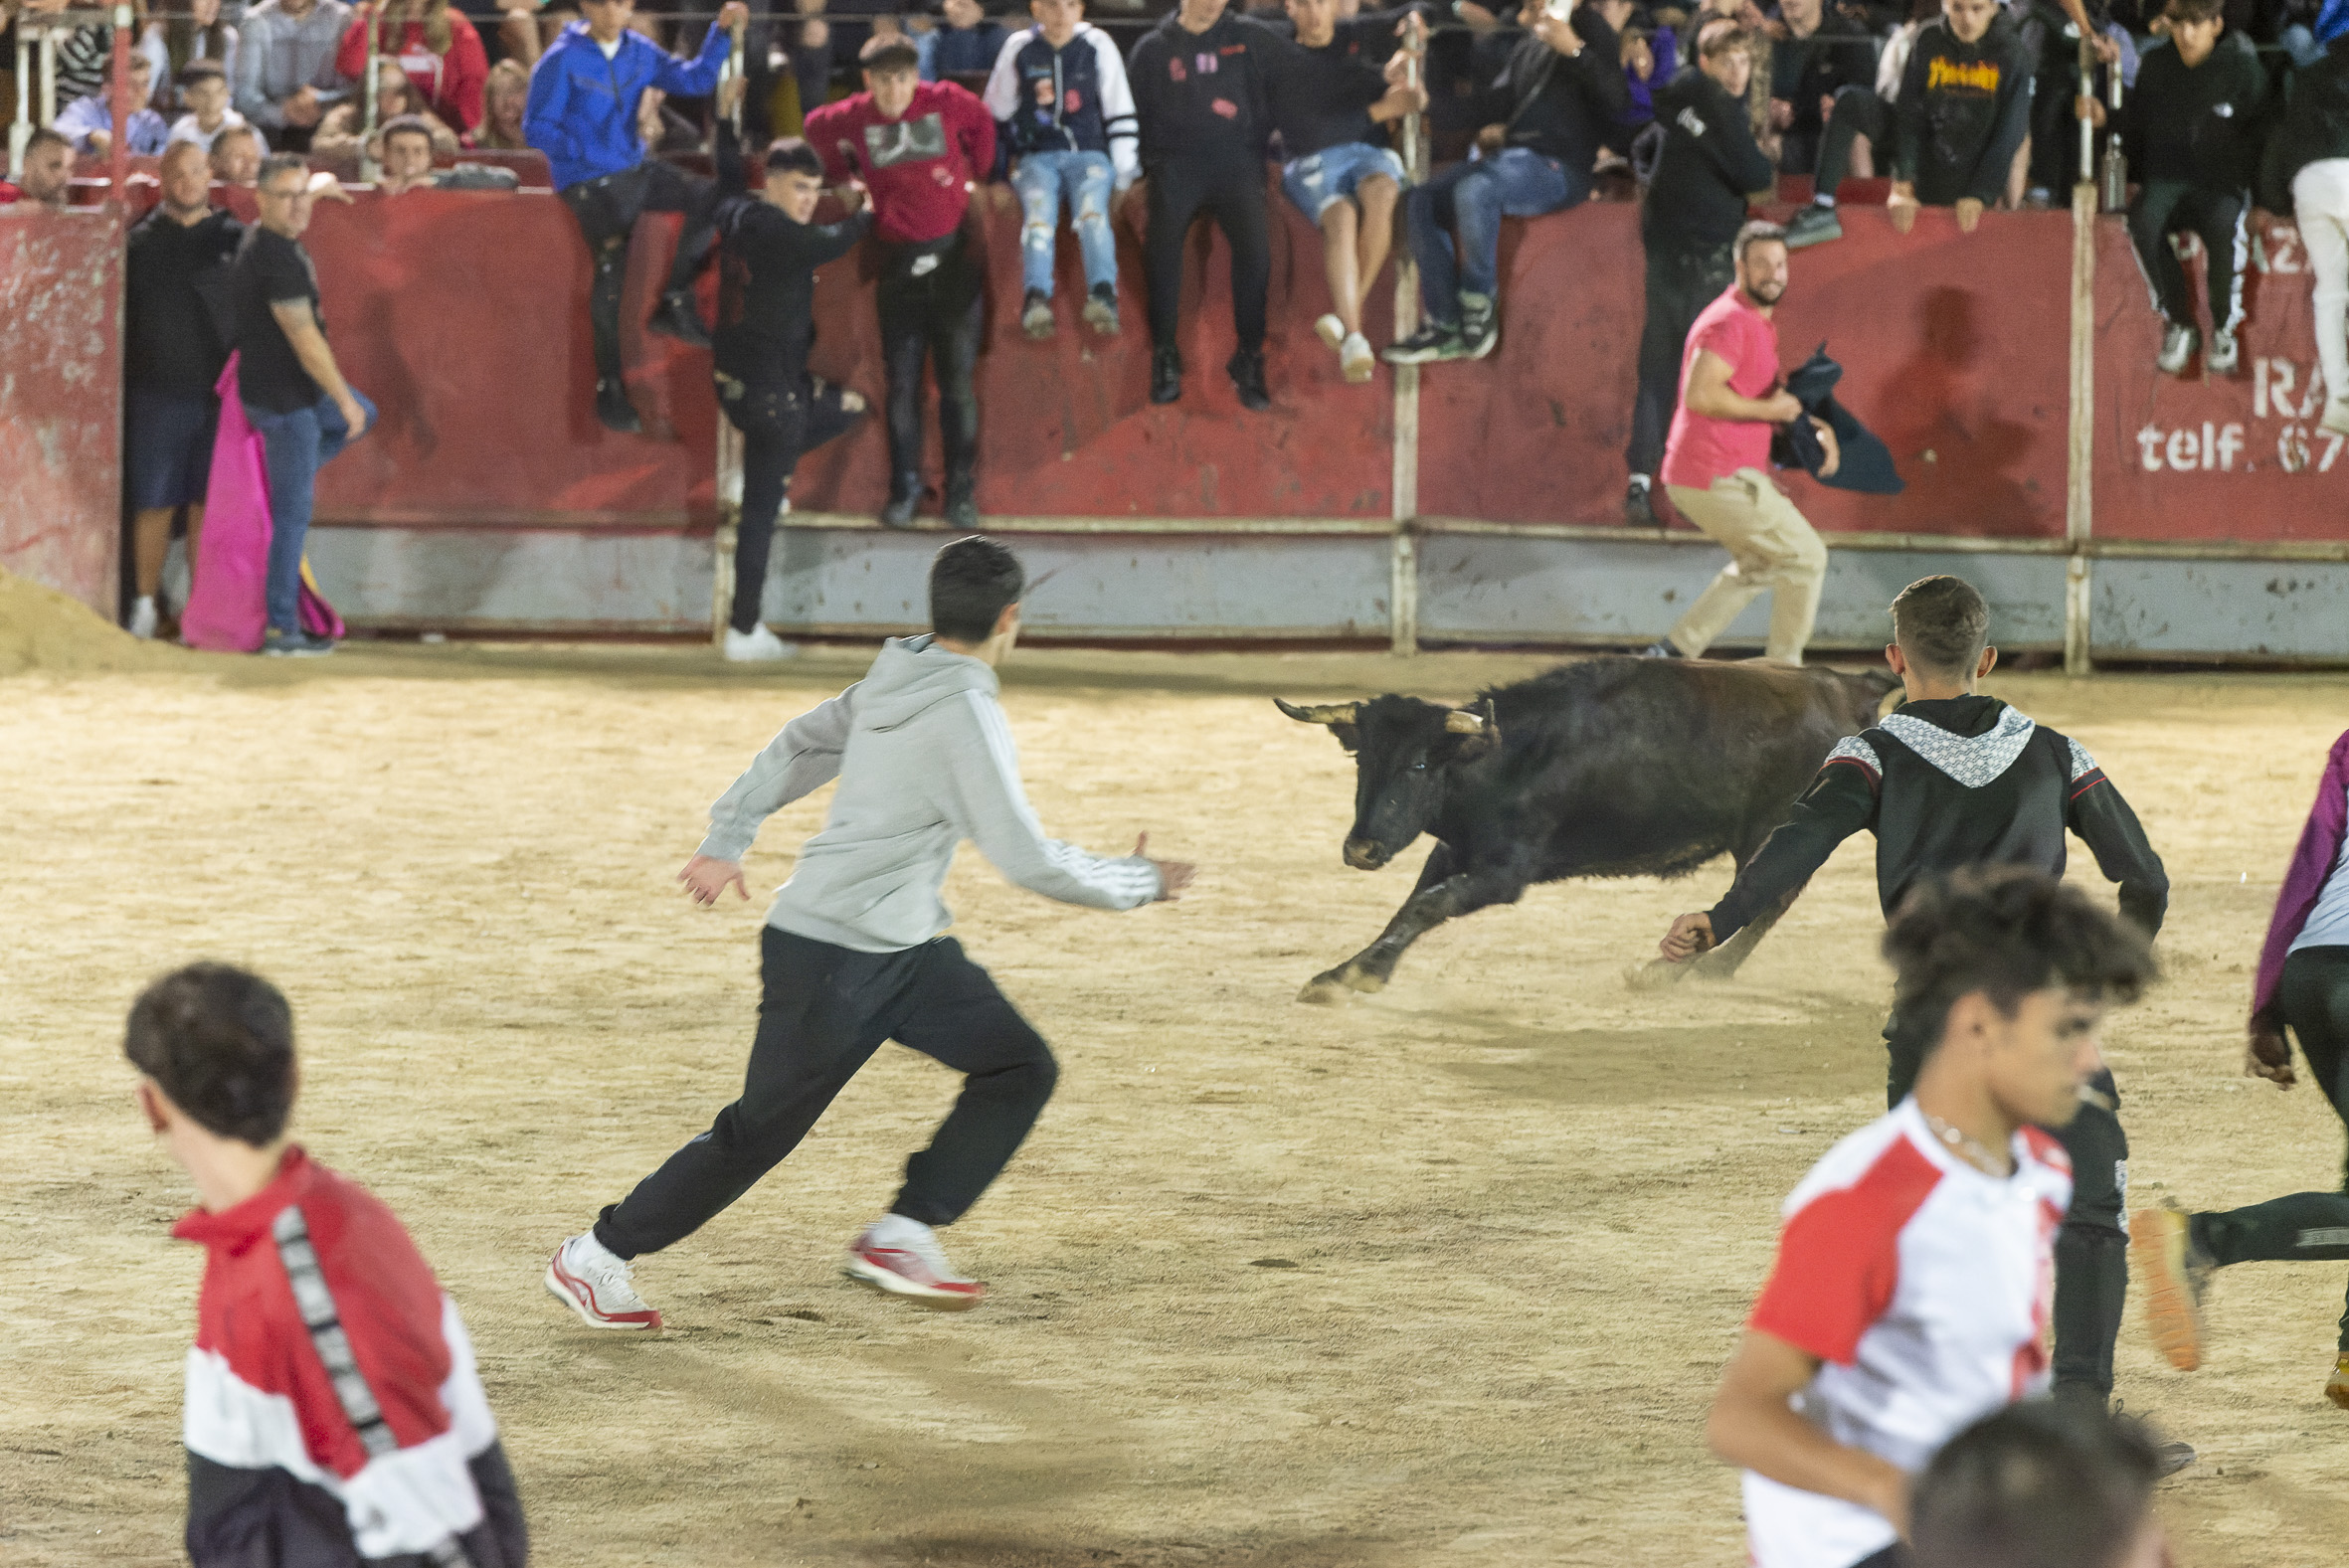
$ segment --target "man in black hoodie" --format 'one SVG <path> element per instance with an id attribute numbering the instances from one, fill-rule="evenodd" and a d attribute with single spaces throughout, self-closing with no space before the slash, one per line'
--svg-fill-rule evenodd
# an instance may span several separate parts
<path id="1" fill-rule="evenodd" d="M 2062 876 L 2068 829 L 2085 842 L 2104 876 L 2119 884 L 2119 910 L 2149 935 L 2158 931 L 2168 902 L 2167 876 L 2131 808 L 2080 745 L 1973 688 L 1997 662 L 1988 640 L 1988 608 L 1976 589 L 1954 577 L 1937 576 L 1911 583 L 1892 605 L 1895 638 L 1886 659 L 1902 680 L 1908 700 L 1897 713 L 1835 747 L 1810 787 L 1711 911 L 1679 916 L 1661 946 L 1667 960 L 1684 961 L 1749 928 L 1774 922 L 1843 839 L 1865 828 L 1875 834 L 1880 902 L 1889 919 L 1912 887 L 1930 875 L 1981 865 L 2028 865 Z M 2105 1069 L 2091 1079 L 2078 1115 L 2057 1133 L 2074 1164 L 2075 1194 L 2056 1245 L 2054 1393 L 2102 1407 L 2111 1390 L 2113 1349 L 2126 1291 L 2125 1175 L 2127 1150 L 2113 1078 Z M 1896 1012 L 1887 1025 L 1889 1104 L 1906 1099 L 1932 1040 Z M 2172 1469 L 2192 1452 L 2172 1451 Z"/>
<path id="2" fill-rule="evenodd" d="M 2204 360 L 2208 375 L 2233 375 L 2240 362 L 2236 332 L 2243 315 L 2242 279 L 2248 256 L 2247 214 L 2267 96 L 2266 72 L 2244 37 L 2226 38 L 2222 0 L 2172 0 L 2166 11 L 2168 38 L 2144 53 L 2135 87 L 2119 117 L 2122 148 L 2140 191 L 2127 212 L 2132 243 L 2165 330 L 2156 365 L 2165 375 L 2182 375 L 2199 341 L 2193 297 L 2169 237 L 2192 232 L 2202 240 L 2213 332 Z M 2082 97 L 2075 107 L 2100 125 L 2106 117 L 2101 101 Z"/>
<path id="3" fill-rule="evenodd" d="M 1226 0 L 1185 0 L 1135 45 L 1127 70 L 1139 116 L 1146 228 L 1145 261 L 1153 350 L 1151 400 L 1164 405 L 1180 397 L 1182 365 L 1176 338 L 1184 241 L 1191 224 L 1201 213 L 1212 214 L 1232 251 L 1231 273 L 1237 350 L 1226 366 L 1243 407 L 1260 411 L 1270 406 L 1262 358 L 1270 267 L 1265 156 L 1271 122 L 1261 57 L 1270 49 L 1288 45 L 1260 23 L 1226 12 Z"/>
<path id="4" fill-rule="evenodd" d="M 1538 216 L 1576 205 L 1590 194 L 1593 164 L 1615 117 L 1630 101 L 1615 34 L 1593 7 L 1565 5 L 1566 16 L 1553 15 L 1543 0 L 1528 0 L 1518 15 L 1527 32 L 1510 54 L 1495 87 L 1507 117 L 1484 126 L 1475 140 L 1480 155 L 1407 192 L 1404 203 L 1407 240 L 1419 269 L 1424 325 L 1384 352 L 1390 364 L 1486 357 L 1498 343 L 1498 250 L 1502 218 Z"/>
<path id="5" fill-rule="evenodd" d="M 1942 18 L 1924 26 L 1916 38 L 1894 104 L 1865 87 L 1846 87 L 1839 93 L 1822 141 L 1813 206 L 1793 216 L 1787 227 L 1790 251 L 1842 237 L 1834 196 L 1848 168 L 1853 140 L 1865 134 L 1873 147 L 1892 147 L 1891 217 L 1899 233 L 1909 232 L 1920 205 L 1953 206 L 1961 233 L 1973 233 L 1985 208 L 1999 201 L 2028 128 L 2034 64 L 2019 31 L 1994 0 L 1944 0 Z"/>
<path id="6" fill-rule="evenodd" d="M 1755 142 L 1743 99 L 1751 72 L 1750 33 L 1733 21 L 1717 18 L 1697 33 L 1694 65 L 1679 72 L 1653 98 L 1663 142 L 1641 211 L 1641 235 L 1645 259 L 1645 322 L 1639 349 L 1638 387 L 1626 459 L 1632 477 L 1624 508 L 1631 526 L 1659 527 L 1650 491 L 1678 399 L 1681 362 L 1688 335 L 1699 313 L 1727 289 L 1734 277 L 1732 243 L 1745 220 L 1749 196 L 1773 186 L 1773 167 Z"/>
<path id="7" fill-rule="evenodd" d="M 2327 402 L 2319 423 L 2328 432 L 2349 436 L 2349 12 L 2329 8 L 2319 26 L 2342 28 L 2324 41 L 2325 55 L 2289 76 L 2282 124 L 2266 145 L 2260 184 L 2263 207 L 2294 216 L 2313 277 L 2313 322 Z"/>

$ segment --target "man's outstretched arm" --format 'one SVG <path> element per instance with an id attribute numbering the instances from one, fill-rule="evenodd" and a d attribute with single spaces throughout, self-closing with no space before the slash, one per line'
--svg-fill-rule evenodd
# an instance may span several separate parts
<path id="1" fill-rule="evenodd" d="M 729 884 L 747 899 L 741 865 L 767 816 L 832 781 L 838 774 L 841 755 L 852 726 L 857 683 L 790 722 L 711 807 L 709 833 L 679 875 L 698 904 L 710 905 Z"/>
<path id="2" fill-rule="evenodd" d="M 1679 916 L 1661 945 L 1662 956 L 1671 962 L 1685 961 L 1727 940 L 1764 911 L 1792 899 L 1845 838 L 1875 822 L 1882 767 L 1870 745 L 1857 737 L 1841 742 L 1806 792 L 1747 864 L 1740 869 L 1730 890 L 1711 911 Z"/>

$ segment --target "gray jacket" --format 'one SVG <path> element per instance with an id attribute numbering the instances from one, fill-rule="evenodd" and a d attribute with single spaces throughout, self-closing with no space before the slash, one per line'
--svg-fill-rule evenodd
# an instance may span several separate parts
<path id="1" fill-rule="evenodd" d="M 287 15 L 274 0 L 266 0 L 248 11 L 240 29 L 233 92 L 234 107 L 257 126 L 282 130 L 286 122 L 279 102 L 306 86 L 313 87 L 322 106 L 339 101 L 354 85 L 335 71 L 336 54 L 353 12 L 343 0 L 320 0 L 299 19 Z"/>
<path id="2" fill-rule="evenodd" d="M 791 933 L 861 952 L 895 952 L 929 942 L 953 922 L 939 892 L 960 843 L 967 838 L 1012 883 L 1062 902 L 1123 911 L 1154 901 L 1164 889 L 1157 867 L 1143 857 L 1104 858 L 1046 837 L 1020 784 L 1014 746 L 996 695 L 999 683 L 987 663 L 941 648 L 927 635 L 888 641 L 863 680 L 791 722 L 712 807 L 710 830 L 698 853 L 740 862 L 767 816 L 836 778 L 840 781 L 822 829 L 804 845 L 792 876 L 776 895 L 767 923 Z"/>

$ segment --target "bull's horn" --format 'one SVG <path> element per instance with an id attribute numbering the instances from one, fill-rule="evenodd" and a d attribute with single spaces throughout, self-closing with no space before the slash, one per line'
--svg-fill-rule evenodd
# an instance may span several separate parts
<path id="1" fill-rule="evenodd" d="M 1490 713 L 1473 709 L 1454 709 L 1447 714 L 1445 724 L 1447 732 L 1466 735 L 1485 734 L 1492 722 Z"/>
<path id="2" fill-rule="evenodd" d="M 1285 715 L 1300 722 L 1330 726 L 1355 723 L 1360 703 L 1298 706 L 1275 697 L 1276 705 Z"/>

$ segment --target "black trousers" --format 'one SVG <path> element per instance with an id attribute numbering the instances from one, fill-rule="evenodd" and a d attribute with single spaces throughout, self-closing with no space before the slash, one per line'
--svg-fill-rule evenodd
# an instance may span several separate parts
<path id="1" fill-rule="evenodd" d="M 2213 329 L 2230 330 L 2242 317 L 2242 280 L 2248 250 L 2244 193 L 2206 189 L 2173 180 L 2143 183 L 2127 214 L 2133 248 L 2159 310 L 2169 322 L 2191 326 L 2198 317 L 2184 270 L 2168 239 L 2173 234 L 2192 232 L 2202 240 Z"/>
<path id="2" fill-rule="evenodd" d="M 611 381 L 621 376 L 620 315 L 629 240 L 636 221 L 644 212 L 678 212 L 685 218 L 667 288 L 688 288 L 711 251 L 717 193 L 714 181 L 690 174 L 663 160 L 648 159 L 631 169 L 564 187 L 559 194 L 576 219 L 594 263 L 590 308 L 598 379 Z"/>
<path id="3" fill-rule="evenodd" d="M 1655 476 L 1663 456 L 1671 422 L 1677 407 L 1682 359 L 1688 335 L 1699 313 L 1728 287 L 1735 274 L 1730 245 L 1708 246 L 1686 241 L 1660 242 L 1645 251 L 1645 316 L 1638 357 L 1638 384 L 1626 459 L 1630 473 Z"/>
<path id="4" fill-rule="evenodd" d="M 1145 258 L 1151 337 L 1155 349 L 1176 345 L 1184 247 L 1190 225 L 1202 212 L 1212 216 L 1230 248 L 1234 323 L 1240 351 L 1260 352 L 1265 338 L 1270 260 L 1265 168 L 1259 160 L 1229 163 L 1217 159 L 1170 159 L 1148 170 Z"/>
<path id="5" fill-rule="evenodd" d="M 862 418 L 862 411 L 843 408 L 841 388 L 803 375 L 797 388 L 783 383 L 746 383 L 718 377 L 718 400 L 730 423 L 743 434 L 743 494 L 737 529 L 734 596 L 730 623 L 736 631 L 749 632 L 758 625 L 773 536 L 797 461 L 807 451 L 847 432 Z"/>
<path id="6" fill-rule="evenodd" d="M 877 289 L 877 308 L 886 375 L 885 411 L 893 497 L 919 493 L 923 440 L 922 394 L 924 359 L 928 360 L 939 388 L 941 431 L 949 491 L 972 480 L 978 455 L 979 413 L 973 380 L 984 324 L 982 274 L 961 232 L 928 246 L 894 246 L 887 249 Z"/>
<path id="7" fill-rule="evenodd" d="M 2100 1069 L 2087 1086 L 2090 1093 L 2069 1125 L 2053 1131 L 2074 1166 L 2074 1199 L 2056 1238 L 2055 1341 L 2052 1372 L 2055 1385 L 2078 1384 L 2095 1389 L 2099 1399 L 2109 1396 L 2113 1380 L 2112 1363 L 2126 1296 L 2127 1262 L 2125 1195 L 2128 1144 L 2120 1122 L 2118 1089 L 2109 1071 Z M 1888 1105 L 1897 1105 L 1909 1094 L 1934 1035 L 1902 1018 L 1897 1008 L 1885 1027 L 1889 1056 Z"/>
<path id="8" fill-rule="evenodd" d="M 927 1149 L 912 1155 L 891 1212 L 934 1226 L 951 1225 L 981 1196 L 1023 1140 L 1054 1088 L 1058 1068 L 1047 1046 L 951 937 L 894 953 L 862 953 L 768 928 L 762 930 L 763 999 L 742 1096 L 616 1205 L 604 1208 L 594 1228 L 598 1241 L 623 1259 L 662 1249 L 684 1238 L 735 1201 L 793 1149 L 882 1043 L 892 1038 L 968 1076 L 958 1101 Z"/>
<path id="9" fill-rule="evenodd" d="M 1893 106 L 1870 88 L 1853 86 L 1839 89 L 1821 138 L 1815 177 L 1816 192 L 1831 197 L 1848 173 L 1853 141 L 1863 134 L 1869 139 L 1879 173 L 1889 174 L 1892 164 Z M 1914 190 L 1920 205 L 1951 206 L 1966 193 L 1927 165 L 1920 168 Z"/>
<path id="10" fill-rule="evenodd" d="M 2194 1241 L 2219 1265 L 2253 1261 L 2349 1261 L 2349 1190 L 2298 1193 L 2233 1211 L 2198 1213 L 2189 1220 Z M 2349 946 L 2301 949 L 2287 958 L 2278 998 L 2282 1018 L 2298 1042 L 2312 1080 L 2344 1122 L 2349 1124 Z M 2349 1308 L 2340 1321 L 2339 1349 L 2349 1354 Z M 2344 1171 L 2344 1189 L 2349 1189 L 2349 1168 Z"/>

